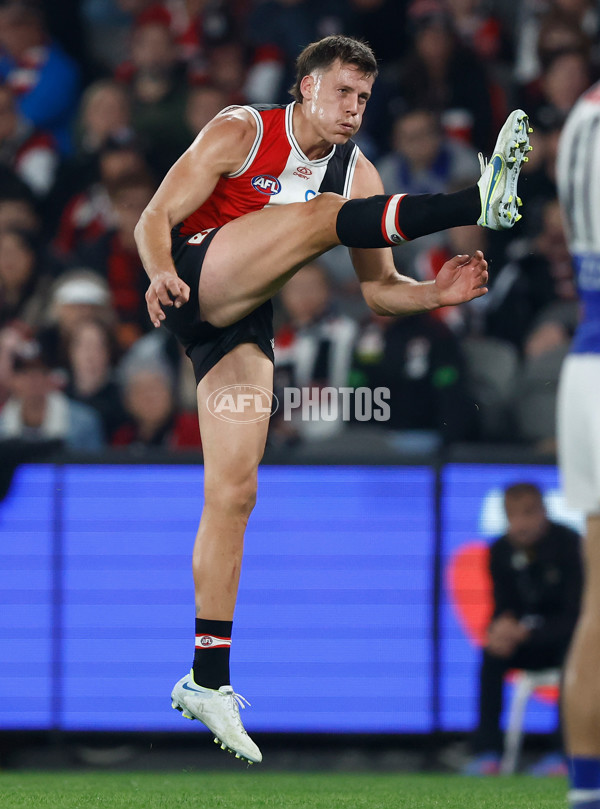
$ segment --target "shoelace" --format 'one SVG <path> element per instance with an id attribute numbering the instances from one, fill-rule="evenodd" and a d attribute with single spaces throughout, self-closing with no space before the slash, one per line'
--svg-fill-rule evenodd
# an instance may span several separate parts
<path id="1" fill-rule="evenodd" d="M 233 698 L 234 703 L 238 703 L 236 704 L 243 709 L 247 706 L 251 707 L 251 703 L 244 697 L 242 695 L 235 692 L 233 692 L 229 695 Z"/>
<path id="2" fill-rule="evenodd" d="M 478 152 L 478 157 L 481 173 L 482 174 L 483 174 L 488 165 L 488 161 L 484 156 L 482 152 Z"/>
<path id="3" fill-rule="evenodd" d="M 233 691 L 231 692 L 226 692 L 224 695 L 231 698 L 228 701 L 228 705 L 235 722 L 238 727 L 239 731 L 247 736 L 247 732 L 243 726 L 239 713 L 239 708 L 245 709 L 246 705 L 251 707 L 251 703 L 246 698 L 239 694 Z"/>

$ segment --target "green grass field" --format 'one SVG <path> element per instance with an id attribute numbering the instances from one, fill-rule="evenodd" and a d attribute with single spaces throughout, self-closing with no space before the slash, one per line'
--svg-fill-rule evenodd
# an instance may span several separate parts
<path id="1" fill-rule="evenodd" d="M 144 809 L 261 809 L 267 807 L 282 809 L 423 809 L 565 809 L 566 783 L 561 779 L 539 779 L 523 776 L 476 779 L 450 775 L 427 775 L 340 773 L 278 773 L 250 770 L 237 773 L 161 773 L 140 771 L 126 773 L 96 772 L 37 772 L 25 771 L 0 773 L 0 809 Z"/>

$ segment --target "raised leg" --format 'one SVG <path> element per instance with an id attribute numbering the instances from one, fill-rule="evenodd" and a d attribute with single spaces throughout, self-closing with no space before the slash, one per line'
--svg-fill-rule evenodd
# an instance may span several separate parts
<path id="1" fill-rule="evenodd" d="M 203 264 L 199 290 L 200 307 L 203 318 L 219 328 L 239 320 L 262 303 L 273 296 L 300 267 L 339 243 L 335 227 L 338 211 L 347 200 L 335 194 L 325 193 L 308 202 L 277 206 L 246 215 L 223 226 L 212 241 Z"/>

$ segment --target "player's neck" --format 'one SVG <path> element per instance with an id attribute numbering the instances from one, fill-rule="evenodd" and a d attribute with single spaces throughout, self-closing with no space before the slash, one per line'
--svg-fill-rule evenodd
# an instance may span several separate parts
<path id="1" fill-rule="evenodd" d="M 305 156 L 311 161 L 319 159 L 326 156 L 333 149 L 333 144 L 325 139 L 317 133 L 312 123 L 304 113 L 303 105 L 296 103 L 293 108 L 292 127 L 294 136 L 300 148 Z"/>

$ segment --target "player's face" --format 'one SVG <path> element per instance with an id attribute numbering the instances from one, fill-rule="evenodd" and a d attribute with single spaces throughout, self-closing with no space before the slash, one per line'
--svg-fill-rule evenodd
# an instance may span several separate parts
<path id="1" fill-rule="evenodd" d="M 509 498 L 506 502 L 506 513 L 509 525 L 508 534 L 511 541 L 516 545 L 522 548 L 532 547 L 544 535 L 547 525 L 547 516 L 543 502 L 538 498 L 530 494 L 526 494 L 519 497 Z"/>
<path id="2" fill-rule="evenodd" d="M 321 138 L 331 143 L 340 144 L 344 143 L 357 132 L 360 127 L 367 102 L 371 94 L 373 79 L 351 64 L 344 64 L 337 60 L 330 68 L 317 70 L 303 79 L 301 86 L 304 98 L 303 104 L 306 108 L 305 113 Z"/>

